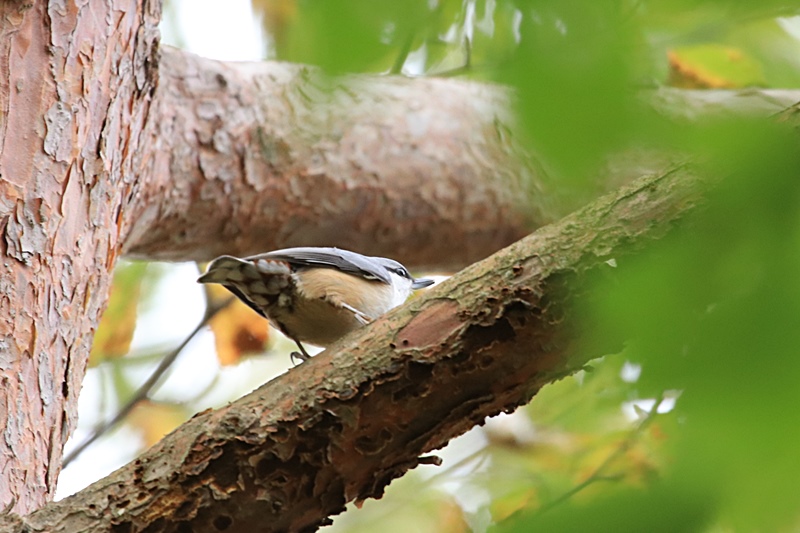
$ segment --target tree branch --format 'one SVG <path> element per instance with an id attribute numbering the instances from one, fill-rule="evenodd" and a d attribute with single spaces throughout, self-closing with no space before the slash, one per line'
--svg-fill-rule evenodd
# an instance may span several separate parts
<path id="1" fill-rule="evenodd" d="M 224 253 L 243 255 L 296 245 L 335 245 L 377 255 L 394 256 L 415 267 L 458 268 L 485 257 L 556 217 L 553 196 L 543 191 L 542 170 L 520 146 L 511 109 L 512 92 L 500 86 L 454 79 L 359 76 L 330 79 L 311 67 L 278 62 L 223 63 L 162 46 L 158 85 L 146 126 L 138 172 L 139 184 L 134 208 L 125 212 L 124 254 L 156 260 L 206 260 Z M 659 111 L 687 121 L 714 113 L 775 114 L 800 98 L 800 92 L 783 90 L 737 91 L 692 91 L 663 88 L 640 93 Z M 603 177 L 601 187 L 620 183 L 636 172 L 642 161 L 628 162 L 623 154 L 611 176 Z"/>
<path id="2" fill-rule="evenodd" d="M 587 359 L 619 347 L 579 345 L 587 324 L 572 321 L 571 306 L 591 296 L 589 278 L 610 257 L 618 258 L 664 235 L 677 220 L 698 203 L 703 188 L 684 166 L 640 180 L 537 232 L 462 272 L 423 295 L 227 407 L 201 413 L 130 464 L 70 498 L 49 505 L 21 519 L 13 516 L 0 523 L 0 532 L 21 531 L 23 526 L 58 531 L 184 531 L 292 531 L 311 530 L 344 509 L 345 502 L 380 496 L 390 481 L 429 458 L 420 458 L 490 416 L 525 403 L 543 386 L 578 367 Z"/>
<path id="3" fill-rule="evenodd" d="M 251 63 L 222 63 L 165 47 L 161 59 L 160 82 L 147 126 L 148 134 L 139 176 L 142 184 L 136 208 L 125 216 L 130 221 L 123 252 L 131 256 L 163 260 L 206 260 L 223 253 L 244 255 L 292 245 L 335 245 L 371 254 L 398 257 L 415 267 L 458 268 L 477 260 L 518 239 L 546 221 L 545 199 L 534 163 L 517 145 L 507 91 L 496 86 L 455 80 L 368 76 L 328 79 L 311 67 L 275 62 Z"/>

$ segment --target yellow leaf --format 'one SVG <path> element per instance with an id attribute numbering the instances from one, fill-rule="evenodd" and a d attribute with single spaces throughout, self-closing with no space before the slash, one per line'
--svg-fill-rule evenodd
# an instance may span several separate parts
<path id="1" fill-rule="evenodd" d="M 129 423 L 142 431 L 147 448 L 160 441 L 166 435 L 188 419 L 188 415 L 183 407 L 174 404 L 156 403 L 149 401 L 142 401 L 134 408 L 129 417 Z"/>
<path id="2" fill-rule="evenodd" d="M 218 359 L 222 365 L 230 365 L 238 363 L 243 356 L 264 351 L 268 337 L 268 328 L 267 321 L 256 313 L 246 305 L 237 299 L 230 305 L 218 313 L 210 322 L 211 329 L 214 334 Z M 232 295 L 220 285 L 206 285 L 207 295 L 211 301 L 217 301 L 228 298 Z"/>
<path id="3" fill-rule="evenodd" d="M 121 357 L 128 352 L 131 340 L 135 329 L 138 303 L 140 298 L 142 281 L 147 268 L 147 262 L 121 262 L 114 271 L 108 304 L 95 334 L 89 361 L 89 366 L 95 366 L 105 359 Z"/>
<path id="4" fill-rule="evenodd" d="M 438 511 L 438 523 L 435 530 L 442 533 L 465 533 L 471 530 L 464 518 L 464 513 L 461 507 L 455 501 L 449 500 L 445 500 L 439 506 Z"/>
<path id="5" fill-rule="evenodd" d="M 286 36 L 296 18 L 298 9 L 296 0 L 252 0 L 252 6 L 254 12 L 261 15 L 263 26 L 271 40 L 275 49 L 278 53 L 282 52 L 285 45 Z"/>
<path id="6" fill-rule="evenodd" d="M 492 501 L 491 508 L 492 516 L 495 522 L 499 522 L 509 517 L 513 514 L 523 509 L 539 507 L 540 503 L 538 495 L 534 487 L 530 486 L 520 490 L 516 490 L 497 498 Z"/>
<path id="7" fill-rule="evenodd" d="M 670 85 L 685 88 L 735 88 L 765 85 L 765 80 L 761 66 L 755 59 L 738 49 L 717 44 L 703 44 L 676 48 L 668 52 L 668 57 L 670 69 Z"/>

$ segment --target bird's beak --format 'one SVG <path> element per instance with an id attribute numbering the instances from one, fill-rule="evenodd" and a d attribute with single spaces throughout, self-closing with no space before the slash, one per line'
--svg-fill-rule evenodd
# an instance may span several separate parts
<path id="1" fill-rule="evenodd" d="M 423 278 L 413 279 L 412 285 L 412 289 L 416 290 L 427 287 L 435 283 L 436 280 Z"/>

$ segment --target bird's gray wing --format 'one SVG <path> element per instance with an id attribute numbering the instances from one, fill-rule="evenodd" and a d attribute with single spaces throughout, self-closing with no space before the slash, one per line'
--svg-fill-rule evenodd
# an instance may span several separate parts
<path id="1" fill-rule="evenodd" d="M 332 268 L 367 279 L 380 281 L 387 284 L 392 283 L 388 273 L 379 263 L 372 264 L 366 257 L 356 253 L 332 247 L 298 247 L 278 250 L 245 258 L 253 262 L 259 259 L 267 259 L 284 261 L 290 264 L 294 269 L 305 268 Z"/>

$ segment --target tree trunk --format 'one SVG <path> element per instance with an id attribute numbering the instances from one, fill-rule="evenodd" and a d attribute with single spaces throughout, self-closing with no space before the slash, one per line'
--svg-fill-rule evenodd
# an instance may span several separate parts
<path id="1" fill-rule="evenodd" d="M 62 447 L 74 427 L 78 397 L 95 326 L 106 303 L 110 272 L 118 255 L 127 220 L 123 214 L 136 199 L 138 184 L 134 170 L 141 156 L 139 141 L 156 81 L 157 26 L 161 3 L 114 0 L 100 3 L 50 2 L 0 2 L 0 255 L 0 380 L 0 507 L 9 506 L 21 514 L 42 506 L 53 494 L 60 469 Z"/>

